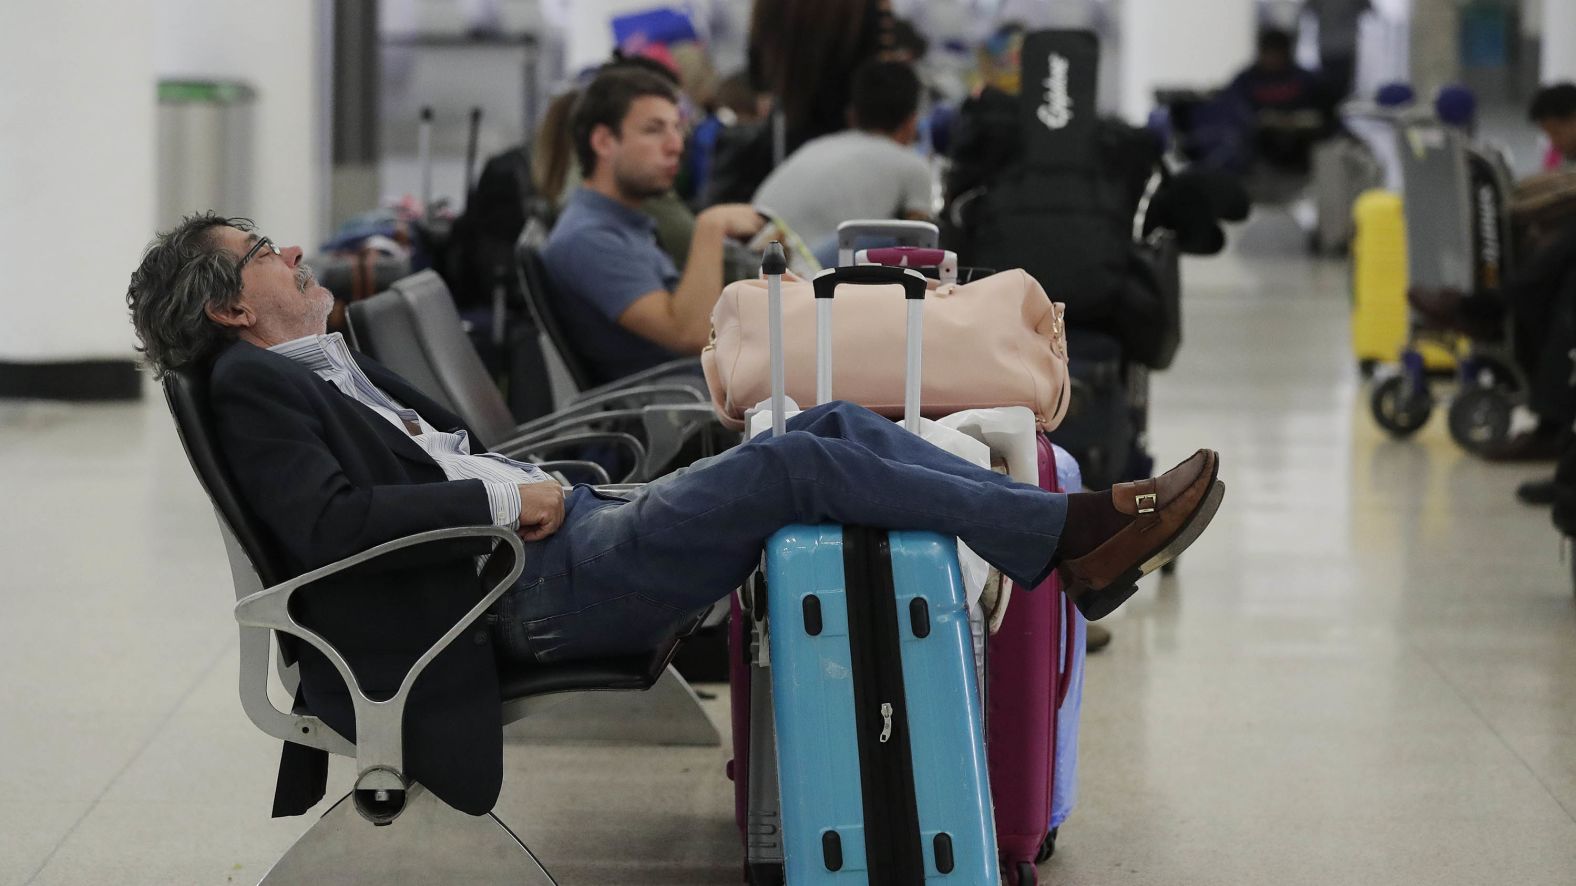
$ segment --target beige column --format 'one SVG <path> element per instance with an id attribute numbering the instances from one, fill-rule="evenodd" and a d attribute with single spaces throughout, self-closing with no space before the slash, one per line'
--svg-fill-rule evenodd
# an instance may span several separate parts
<path id="1" fill-rule="evenodd" d="M 128 277 L 151 232 L 155 196 L 153 159 L 155 104 L 151 0 L 119 0 L 108 15 L 104 3 L 7 3 L 0 39 L 0 268 L 5 269 L 0 291 L 0 398 L 122 399 L 138 397 L 142 385 L 133 367 L 133 339 L 123 301 Z"/>

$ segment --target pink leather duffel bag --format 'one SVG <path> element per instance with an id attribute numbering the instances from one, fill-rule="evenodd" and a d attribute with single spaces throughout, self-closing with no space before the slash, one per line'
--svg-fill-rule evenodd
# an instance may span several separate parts
<path id="1" fill-rule="evenodd" d="M 924 302 L 921 414 L 933 418 L 968 409 L 1023 405 L 1034 411 L 1040 431 L 1054 430 L 1066 412 L 1069 396 L 1063 304 L 1051 302 L 1039 282 L 1018 268 L 961 285 L 935 285 Z M 832 366 L 834 395 L 895 419 L 903 414 L 905 300 L 900 286 L 861 286 L 832 299 Z M 767 285 L 759 279 L 738 281 L 725 288 L 714 309 L 712 339 L 702 354 L 702 365 L 715 409 L 725 427 L 743 430 L 745 412 L 771 395 Z M 805 409 L 815 404 L 815 301 L 810 281 L 784 281 L 782 288 L 787 394 Z"/>

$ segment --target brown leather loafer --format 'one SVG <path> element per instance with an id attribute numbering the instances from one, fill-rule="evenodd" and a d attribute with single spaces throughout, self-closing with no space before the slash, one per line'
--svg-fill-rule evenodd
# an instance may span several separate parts
<path id="1" fill-rule="evenodd" d="M 1066 585 L 1080 611 L 1091 621 L 1109 614 L 1136 591 L 1136 580 L 1173 560 L 1200 535 L 1217 511 L 1224 494 L 1224 484 L 1218 480 L 1219 456 L 1212 450 L 1199 450 L 1195 455 L 1159 477 L 1111 487 L 1112 504 L 1118 512 L 1131 518 L 1130 522 L 1087 555 L 1061 563 Z"/>

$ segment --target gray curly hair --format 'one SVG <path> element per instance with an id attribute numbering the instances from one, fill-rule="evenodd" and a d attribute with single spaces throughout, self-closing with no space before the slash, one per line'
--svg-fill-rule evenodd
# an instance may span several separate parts
<path id="1" fill-rule="evenodd" d="M 127 304 L 145 361 L 160 379 L 168 372 L 210 360 L 222 345 L 234 338 L 233 332 L 212 322 L 205 311 L 210 304 L 221 309 L 232 307 L 240 297 L 242 286 L 239 258 L 221 245 L 216 229 L 227 226 L 250 232 L 255 227 L 249 219 L 224 217 L 210 212 L 188 216 L 173 228 L 158 235 L 145 252 L 127 287 Z"/>

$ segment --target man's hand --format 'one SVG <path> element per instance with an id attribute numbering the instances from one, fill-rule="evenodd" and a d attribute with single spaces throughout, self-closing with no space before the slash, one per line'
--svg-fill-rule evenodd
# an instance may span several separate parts
<path id="1" fill-rule="evenodd" d="M 528 542 L 542 540 L 556 532 L 562 524 L 564 515 L 564 489 L 556 480 L 519 485 L 521 511 L 517 533 L 522 540 Z"/>
<path id="2" fill-rule="evenodd" d="M 703 210 L 697 218 L 697 225 L 704 223 L 716 226 L 725 237 L 743 240 L 752 237 L 765 226 L 766 220 L 749 204 L 735 203 L 737 204 L 719 204 Z"/>

